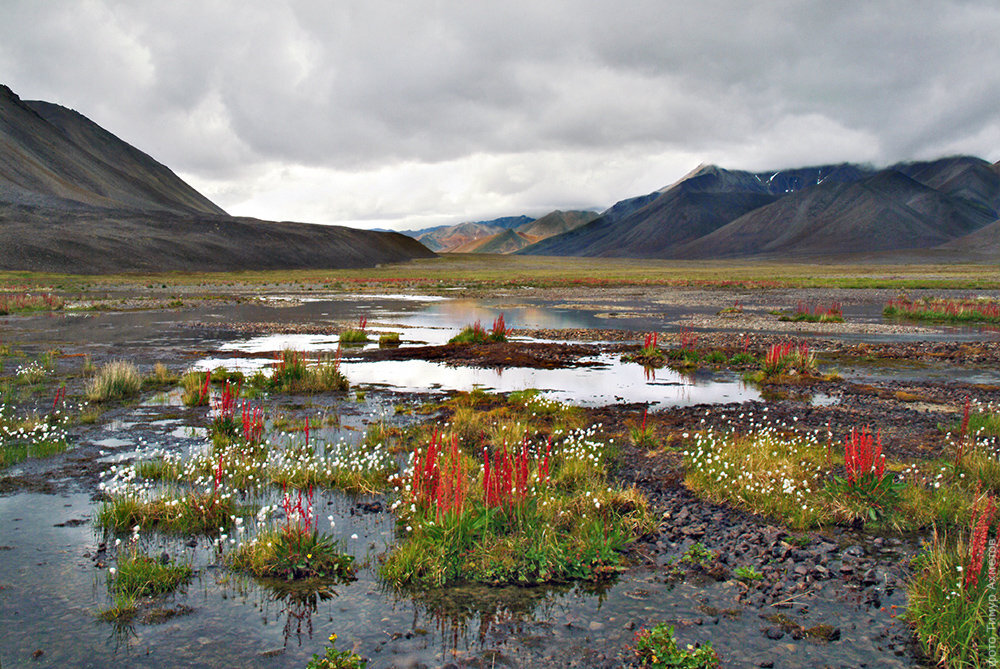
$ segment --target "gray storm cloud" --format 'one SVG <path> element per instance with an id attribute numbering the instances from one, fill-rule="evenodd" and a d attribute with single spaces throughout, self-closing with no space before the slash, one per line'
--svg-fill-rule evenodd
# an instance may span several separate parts
<path id="1" fill-rule="evenodd" d="M 991 64 L 1000 62 L 1000 6 L 990 2 L 702 2 L 515 2 L 495 3 L 403 2 L 58 2 L 8 1 L 0 12 L 0 72 L 21 97 L 44 99 L 72 107 L 162 161 L 232 212 L 270 218 L 403 226 L 524 213 L 541 214 L 546 207 L 596 207 L 664 185 L 702 161 L 755 169 L 844 160 L 884 163 L 960 152 L 1000 159 L 1000 125 L 993 107 L 1000 96 L 1000 78 Z"/>

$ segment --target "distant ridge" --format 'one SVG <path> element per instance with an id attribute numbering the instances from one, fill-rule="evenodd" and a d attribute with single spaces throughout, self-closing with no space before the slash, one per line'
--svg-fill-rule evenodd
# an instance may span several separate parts
<path id="1" fill-rule="evenodd" d="M 75 111 L 45 101 L 23 101 L 9 88 L 0 84 L 0 269 L 85 273 L 122 271 L 211 270 L 361 267 L 434 255 L 421 244 L 400 234 L 363 231 L 343 227 L 271 222 L 231 217 L 163 165 Z"/>
<path id="2" fill-rule="evenodd" d="M 487 221 L 471 222 L 441 226 L 419 230 L 411 230 L 402 232 L 415 238 L 436 252 L 460 253 L 512 253 L 545 238 L 571 230 L 594 219 L 599 214 L 589 211 L 564 211 L 556 210 L 536 220 L 527 216 L 504 217 Z"/>
<path id="3" fill-rule="evenodd" d="M 753 173 L 703 164 L 672 185 L 646 195 L 621 201 L 588 224 L 521 249 L 523 254 L 666 258 L 808 257 L 844 253 L 891 253 L 933 248 L 982 230 L 998 219 L 1000 204 L 1000 167 L 975 157 L 955 156 L 932 161 L 902 163 L 883 169 L 847 163 Z M 945 250 L 959 260 L 972 245 L 949 244 Z"/>

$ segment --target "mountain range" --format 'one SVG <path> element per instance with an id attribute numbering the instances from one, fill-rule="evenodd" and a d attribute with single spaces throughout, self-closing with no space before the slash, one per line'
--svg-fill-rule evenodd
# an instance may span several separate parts
<path id="1" fill-rule="evenodd" d="M 44 101 L 23 101 L 9 88 L 0 84 L 0 269 L 82 273 L 132 271 L 193 271 L 265 269 L 362 267 L 434 255 L 426 248 L 405 235 L 389 232 L 371 232 L 342 227 L 286 222 L 277 223 L 230 216 L 163 165 L 75 111 Z"/>
<path id="2" fill-rule="evenodd" d="M 903 260 L 923 259 L 996 262 L 1000 255 L 1000 163 L 993 164 L 973 156 L 955 156 L 932 161 L 901 163 L 882 169 L 848 163 L 754 173 L 703 164 L 677 182 L 656 192 L 619 202 L 588 223 L 517 251 L 523 254 L 688 259 L 739 258 L 803 258 L 844 255 Z"/>
<path id="3" fill-rule="evenodd" d="M 552 236 L 571 230 L 596 218 L 598 213 L 590 211 L 565 211 L 557 210 L 536 219 L 526 216 L 505 217 L 486 221 L 468 222 L 452 225 L 446 225 L 423 229 L 402 231 L 407 235 L 413 237 L 435 252 L 470 253 L 494 253 L 505 254 L 512 253 Z"/>

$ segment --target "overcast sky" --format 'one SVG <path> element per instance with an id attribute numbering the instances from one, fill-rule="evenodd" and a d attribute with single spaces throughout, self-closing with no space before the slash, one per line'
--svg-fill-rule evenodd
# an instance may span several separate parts
<path id="1" fill-rule="evenodd" d="M 71 107 L 165 164 L 230 213 L 269 219 L 404 228 L 575 208 L 600 208 L 669 184 L 702 162 L 758 170 L 839 161 L 886 163 L 964 153 L 1000 160 L 1000 3 L 908 0 L 748 2 L 721 0 L 635 2 L 351 0 L 159 0 L 0 0 L 0 80 L 25 99 L 42 99 Z"/>

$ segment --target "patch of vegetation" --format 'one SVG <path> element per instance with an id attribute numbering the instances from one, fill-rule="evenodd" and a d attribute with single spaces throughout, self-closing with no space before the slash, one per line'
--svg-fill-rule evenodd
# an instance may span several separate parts
<path id="1" fill-rule="evenodd" d="M 251 378 L 251 384 L 264 383 L 267 390 L 284 393 L 301 394 L 309 394 L 335 391 L 346 392 L 350 386 L 348 379 L 340 372 L 340 350 L 332 358 L 319 354 L 314 364 L 310 364 L 305 353 L 287 349 L 282 352 L 270 378 L 261 375 Z"/>
<path id="2" fill-rule="evenodd" d="M 739 566 L 734 569 L 733 574 L 736 578 L 742 581 L 756 581 L 761 580 L 765 577 L 751 565 L 747 566 Z"/>
<path id="3" fill-rule="evenodd" d="M 799 530 L 831 523 L 866 524 L 886 530 L 905 531 L 935 526 L 946 529 L 967 523 L 975 493 L 973 466 L 984 457 L 981 447 L 969 447 L 958 461 L 935 461 L 903 467 L 885 461 L 877 434 L 854 430 L 845 437 L 843 456 L 834 453 L 832 435 L 827 434 L 825 445 L 819 435 L 786 435 L 773 428 L 763 427 L 749 433 L 709 431 L 695 434 L 684 450 L 686 467 L 685 484 L 700 496 L 719 502 L 726 502 L 756 514 L 776 518 Z M 981 483 L 988 489 L 1000 484 L 1000 465 L 994 477 Z"/>
<path id="4" fill-rule="evenodd" d="M 706 566 L 712 562 L 716 557 L 715 553 L 708 549 L 700 542 L 695 542 L 685 551 L 684 555 L 680 558 L 680 562 L 688 564 L 692 566 Z"/>
<path id="5" fill-rule="evenodd" d="M 990 636 L 996 634 L 995 620 L 990 620 L 995 613 L 995 602 L 1000 593 L 1000 581 L 997 577 L 996 566 L 999 555 L 995 520 L 997 508 L 994 495 L 982 495 L 977 498 L 967 533 L 959 533 L 953 541 L 936 533 L 933 540 L 913 562 L 915 575 L 908 585 L 908 604 L 906 616 L 913 625 L 924 650 L 943 667 L 983 667 L 989 665 L 991 655 Z"/>
<path id="6" fill-rule="evenodd" d="M 353 329 L 347 329 L 340 332 L 339 337 L 340 344 L 350 344 L 365 343 L 369 341 L 368 333 L 363 330 Z"/>
<path id="7" fill-rule="evenodd" d="M 336 634 L 331 634 L 328 639 L 331 645 L 326 648 L 323 655 L 314 654 L 306 666 L 306 669 L 364 669 L 367 665 L 367 661 L 362 657 L 352 651 L 336 651 L 335 644 L 338 638 Z"/>
<path id="8" fill-rule="evenodd" d="M 158 362 L 154 366 L 153 370 L 143 379 L 143 389 L 162 389 L 174 385 L 179 382 L 180 378 L 178 375 L 172 372 L 164 365 Z"/>
<path id="9" fill-rule="evenodd" d="M 648 414 L 648 409 L 644 411 L 641 423 L 629 426 L 628 430 L 630 439 L 633 445 L 639 448 L 654 449 L 658 444 L 654 427 L 647 422 Z"/>
<path id="10" fill-rule="evenodd" d="M 379 348 L 387 348 L 398 347 L 400 344 L 400 333 L 391 332 L 389 333 L 382 333 L 379 337 Z"/>
<path id="11" fill-rule="evenodd" d="M 453 344 L 487 343 L 494 342 L 502 342 L 507 341 L 510 330 L 506 325 L 502 312 L 494 321 L 492 328 L 488 333 L 484 328 L 479 320 L 474 323 L 463 328 L 460 333 L 451 338 L 448 343 Z"/>
<path id="12" fill-rule="evenodd" d="M 141 392 L 143 383 L 142 377 L 134 363 L 122 360 L 114 360 L 101 367 L 94 376 L 87 380 L 85 388 L 85 395 L 88 400 L 94 402 L 103 402 L 128 399 L 136 396 Z"/>
<path id="13" fill-rule="evenodd" d="M 354 578 L 354 557 L 341 552 L 337 541 L 328 535 L 318 532 L 313 509 L 312 491 L 304 498 L 300 490 L 294 503 L 287 492 L 283 497 L 284 518 L 279 526 L 260 531 L 255 539 L 243 542 L 226 558 L 233 569 L 247 572 L 255 576 L 291 580 L 307 578 L 346 579 Z"/>
<path id="14" fill-rule="evenodd" d="M 587 431 L 572 432 L 558 441 L 544 436 L 531 443 L 517 427 L 515 434 L 499 428 L 467 449 L 460 448 L 458 435 L 433 434 L 427 447 L 418 445 L 395 504 L 402 540 L 381 567 L 381 575 L 395 585 L 437 586 L 462 581 L 532 584 L 573 579 L 601 579 L 619 571 L 623 547 L 650 529 L 652 521 L 645 498 L 635 489 L 617 489 L 608 485 L 605 466 L 606 446 Z"/>
<path id="15" fill-rule="evenodd" d="M 139 600 L 173 592 L 190 581 L 193 572 L 189 565 L 178 564 L 172 560 L 162 561 L 140 552 L 135 545 L 131 544 L 119 552 L 115 562 L 116 566 L 109 570 L 107 585 L 114 604 L 100 613 L 101 617 L 108 621 L 121 621 L 130 619 L 136 612 Z"/>
<path id="16" fill-rule="evenodd" d="M 66 451 L 69 447 L 68 436 L 64 426 L 66 420 L 53 415 L 46 419 L 40 419 L 33 417 L 18 419 L 0 412 L 0 468 L 4 468 L 23 461 L 30 458 L 34 459 L 50 457 Z"/>
<path id="17" fill-rule="evenodd" d="M 185 406 L 206 406 L 210 403 L 211 397 L 211 373 L 203 372 L 189 371 L 181 376 L 180 381 L 183 390 L 182 397 L 182 401 Z"/>
<path id="18" fill-rule="evenodd" d="M 938 322 L 967 323 L 985 323 L 1000 324 L 1000 301 L 988 298 L 962 300 L 938 299 L 911 300 L 905 296 L 889 302 L 883 309 L 883 316 L 891 318 L 900 318 Z"/>
<path id="19" fill-rule="evenodd" d="M 156 530 L 161 532 L 188 535 L 212 535 L 232 525 L 237 508 L 230 494 L 214 492 L 202 493 L 190 491 L 181 496 L 164 496 L 149 500 L 142 499 L 136 492 L 125 492 L 112 494 L 102 504 L 96 516 L 96 522 L 99 527 L 123 534 L 138 526 L 141 530 Z"/>
<path id="20" fill-rule="evenodd" d="M 58 296 L 48 293 L 32 294 L 24 292 L 15 294 L 5 293 L 0 293 L 0 315 L 16 314 L 43 311 L 55 311 L 64 308 L 64 301 Z"/>
<path id="21" fill-rule="evenodd" d="M 796 322 L 827 323 L 831 322 L 839 323 L 844 321 L 841 303 L 833 302 L 829 305 L 810 305 L 804 302 L 799 302 L 795 310 L 790 314 L 782 313 L 779 317 L 779 321 Z"/>
<path id="22" fill-rule="evenodd" d="M 660 622 L 650 630 L 642 629 L 636 635 L 636 656 L 642 666 L 662 668 L 712 669 L 720 666 L 720 659 L 710 643 L 698 647 L 688 644 L 686 649 L 679 649 L 674 634 L 674 627 Z"/>

